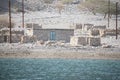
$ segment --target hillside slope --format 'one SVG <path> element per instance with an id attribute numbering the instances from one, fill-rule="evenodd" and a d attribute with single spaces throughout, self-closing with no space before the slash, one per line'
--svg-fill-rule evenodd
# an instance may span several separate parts
<path id="1" fill-rule="evenodd" d="M 3 12 L 8 11 L 8 0 L 0 0 L 0 12 Z M 15 3 L 17 3 L 17 0 L 11 0 L 12 7 Z"/>
<path id="2" fill-rule="evenodd" d="M 28 10 L 34 11 L 35 10 L 40 10 L 44 8 L 44 0 L 24 0 L 25 5 L 25 9 Z M 22 10 L 21 9 L 22 5 L 22 1 L 21 3 L 22 0 L 11 0 L 12 11 Z M 7 12 L 8 10 L 8 0 L 0 0 L 0 12 Z"/>

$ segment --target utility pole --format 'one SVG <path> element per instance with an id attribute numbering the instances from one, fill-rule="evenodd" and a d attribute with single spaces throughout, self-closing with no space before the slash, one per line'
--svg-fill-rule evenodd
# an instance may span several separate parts
<path id="1" fill-rule="evenodd" d="M 118 29 L 117 31 L 118 23 L 118 2 L 116 2 L 116 39 L 118 39 Z"/>
<path id="2" fill-rule="evenodd" d="M 108 0 L 108 28 L 110 25 L 110 0 Z"/>
<path id="3" fill-rule="evenodd" d="M 11 1 L 9 0 L 8 4 L 9 2 L 9 27 L 10 31 L 9 29 L 10 36 L 9 41 L 10 39 L 10 43 L 12 43 L 12 37 L 11 39 L 12 35 L 11 28 L 12 27 L 11 22 Z"/>
<path id="4" fill-rule="evenodd" d="M 24 0 L 22 0 L 22 26 L 24 29 Z"/>

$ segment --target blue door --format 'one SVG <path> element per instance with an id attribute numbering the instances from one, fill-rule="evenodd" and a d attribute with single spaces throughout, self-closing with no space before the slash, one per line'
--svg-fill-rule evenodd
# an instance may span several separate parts
<path id="1" fill-rule="evenodd" d="M 56 34 L 53 30 L 51 33 L 50 31 L 50 40 L 56 40 Z"/>

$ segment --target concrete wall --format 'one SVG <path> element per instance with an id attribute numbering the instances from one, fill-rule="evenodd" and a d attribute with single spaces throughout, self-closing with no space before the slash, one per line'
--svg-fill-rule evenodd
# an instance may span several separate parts
<path id="1" fill-rule="evenodd" d="M 40 40 L 46 41 L 50 40 L 50 34 L 51 32 L 55 32 L 56 36 L 56 41 L 58 41 L 62 40 L 66 42 L 70 42 L 70 37 L 74 35 L 74 30 L 72 29 L 34 29 L 33 31 L 33 35 L 35 35 L 39 41 Z"/>

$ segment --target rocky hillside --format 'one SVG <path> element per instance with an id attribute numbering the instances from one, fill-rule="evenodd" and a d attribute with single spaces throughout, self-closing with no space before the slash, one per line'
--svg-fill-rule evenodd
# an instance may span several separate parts
<path id="1" fill-rule="evenodd" d="M 34 10 L 32 11 L 36 10 L 40 10 L 44 9 L 45 5 L 44 7 L 45 3 L 44 5 L 44 0 L 24 0 L 25 5 L 25 9 L 28 10 Z M 12 11 L 21 11 L 22 4 L 22 0 L 11 0 L 12 7 Z M 4 12 L 8 11 L 8 0 L 0 0 L 0 12 Z"/>
<path id="2" fill-rule="evenodd" d="M 26 10 L 33 11 L 38 11 L 42 10 L 47 9 L 48 5 L 52 5 L 50 4 L 54 5 L 54 3 L 58 0 L 24 0 L 25 8 Z M 18 12 L 21 11 L 22 4 L 22 0 L 11 0 L 12 6 L 12 11 Z M 0 12 L 7 11 L 8 11 L 8 0 L 0 0 Z M 70 2 L 74 4 L 75 4 L 81 1 L 82 0 L 60 0 L 64 3 L 70 3 Z"/>
<path id="3" fill-rule="evenodd" d="M 54 7 L 52 6 L 55 6 L 55 2 L 58 1 L 58 0 L 24 0 L 25 8 L 26 12 L 27 10 L 30 11 L 35 11 L 48 10 L 49 8 L 49 11 L 53 10 Z M 22 11 L 21 6 L 22 8 L 22 0 L 11 0 L 12 6 L 12 11 L 15 12 L 21 12 Z M 3 12 L 7 12 L 8 10 L 8 0 L 0 0 L 0 13 Z M 69 7 L 70 6 L 74 6 L 72 4 L 78 4 L 82 1 L 85 1 L 83 0 L 59 0 L 60 1 L 67 4 L 71 4 L 72 5 L 65 5 Z M 119 0 L 110 0 L 115 2 L 118 1 L 120 2 Z"/>
<path id="4" fill-rule="evenodd" d="M 33 11 L 37 10 L 38 11 L 44 9 L 45 6 L 44 1 L 45 0 L 24 0 L 25 8 L 27 10 Z M 16 5 L 14 6 L 20 9 L 21 5 L 22 1 L 21 3 L 22 0 L 17 0 L 18 4 L 19 2 L 19 7 Z"/>
<path id="5" fill-rule="evenodd" d="M 0 0 L 0 12 L 8 11 L 8 0 Z M 11 0 L 12 5 L 13 5 L 18 1 L 15 0 Z"/>

